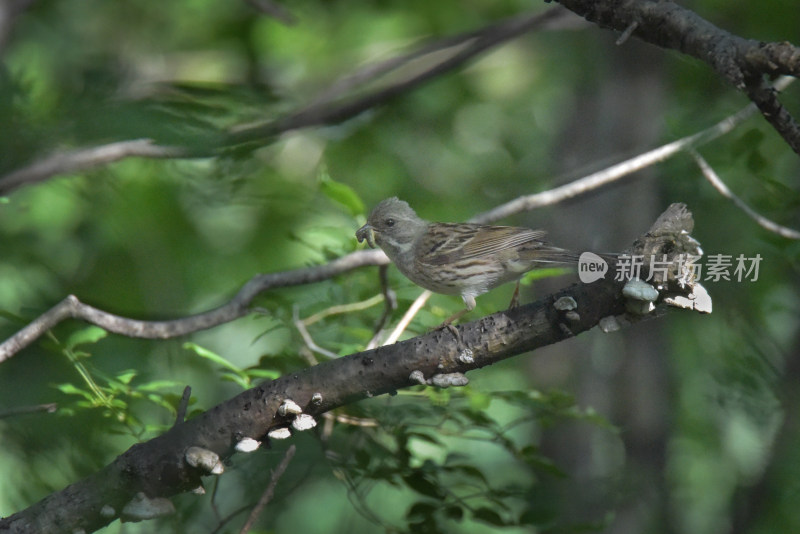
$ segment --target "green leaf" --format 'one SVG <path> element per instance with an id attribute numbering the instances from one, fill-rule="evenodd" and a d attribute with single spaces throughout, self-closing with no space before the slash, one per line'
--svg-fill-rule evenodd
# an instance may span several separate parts
<path id="1" fill-rule="evenodd" d="M 201 357 L 209 360 L 234 372 L 241 376 L 243 372 L 241 369 L 222 357 L 211 351 L 191 342 L 185 342 L 183 348 L 194 352 Z"/>
<path id="2" fill-rule="evenodd" d="M 520 281 L 521 285 L 527 286 L 538 280 L 560 276 L 572 273 L 575 270 L 565 267 L 551 267 L 549 268 L 537 269 L 530 271 L 523 276 Z"/>
<path id="3" fill-rule="evenodd" d="M 494 510 L 484 507 L 478 509 L 473 513 L 473 517 L 478 520 L 497 526 L 507 526 L 507 523 Z"/>
<path id="4" fill-rule="evenodd" d="M 278 378 L 282 375 L 278 370 L 265 369 L 251 369 L 244 372 L 252 379 L 271 379 L 273 380 Z"/>
<path id="5" fill-rule="evenodd" d="M 90 326 L 72 333 L 67 340 L 65 345 L 68 350 L 71 350 L 80 345 L 87 344 L 93 344 L 109 335 L 107 331 L 97 326 Z"/>
<path id="6" fill-rule="evenodd" d="M 221 379 L 224 380 L 233 382 L 239 385 L 244 389 L 247 389 L 251 386 L 248 380 L 240 375 L 235 373 L 225 372 L 221 374 Z"/>
<path id="7" fill-rule="evenodd" d="M 427 478 L 425 475 L 418 471 L 417 471 L 403 477 L 403 479 L 410 488 L 423 495 L 437 499 L 443 499 L 443 493 L 439 486 Z"/>
<path id="8" fill-rule="evenodd" d="M 487 480 L 483 473 L 477 468 L 471 465 L 465 464 L 461 464 L 455 465 L 448 466 L 448 470 L 453 471 L 457 471 L 465 476 L 476 479 L 478 481 L 484 484 L 488 484 Z"/>
<path id="9" fill-rule="evenodd" d="M 10 312 L 6 310 L 0 310 L 0 317 L 15 323 L 23 324 L 27 324 L 28 320 L 16 314 Z"/>
<path id="10" fill-rule="evenodd" d="M 448 506 L 444 509 L 444 513 L 447 518 L 457 521 L 461 521 L 463 519 L 464 513 L 463 509 L 458 506 L 452 505 Z"/>
<path id="11" fill-rule="evenodd" d="M 469 390 L 468 396 L 469 404 L 470 409 L 478 411 L 482 411 L 488 409 L 490 405 L 492 398 L 491 394 L 485 392 L 481 392 L 473 390 Z"/>
<path id="12" fill-rule="evenodd" d="M 155 404 L 164 408 L 170 412 L 176 411 L 174 405 L 161 395 L 151 393 L 147 395 L 147 399 L 151 402 Z"/>
<path id="13" fill-rule="evenodd" d="M 349 186 L 343 183 L 335 181 L 330 177 L 326 170 L 320 171 L 320 188 L 323 194 L 333 201 L 343 206 L 354 216 L 365 213 L 365 207 L 363 202 L 357 193 Z"/>
<path id="14" fill-rule="evenodd" d="M 137 391 L 147 392 L 151 391 L 155 391 L 180 387 L 181 383 L 176 381 L 170 380 L 157 380 L 142 384 L 137 386 Z"/>
<path id="15" fill-rule="evenodd" d="M 431 444 L 438 445 L 442 445 L 440 440 L 426 433 L 422 432 L 409 431 L 407 435 L 410 438 L 415 438 L 419 440 L 427 442 Z"/>
<path id="16" fill-rule="evenodd" d="M 93 400 L 94 396 L 88 391 L 77 388 L 73 384 L 69 383 L 55 385 L 56 389 L 67 395 L 78 395 L 83 397 L 88 400 Z"/>
<path id="17" fill-rule="evenodd" d="M 411 507 L 406 514 L 406 518 L 411 521 L 425 521 L 432 517 L 437 510 L 438 506 L 428 502 L 416 502 Z"/>
<path id="18" fill-rule="evenodd" d="M 558 478 L 565 478 L 567 477 L 566 473 L 555 464 L 552 459 L 544 455 L 540 452 L 539 448 L 533 445 L 527 445 L 520 451 L 519 455 L 522 460 L 530 466 L 547 473 Z"/>
<path id="19" fill-rule="evenodd" d="M 127 370 L 120 373 L 116 376 L 116 380 L 124 384 L 128 385 L 137 374 L 137 370 Z"/>

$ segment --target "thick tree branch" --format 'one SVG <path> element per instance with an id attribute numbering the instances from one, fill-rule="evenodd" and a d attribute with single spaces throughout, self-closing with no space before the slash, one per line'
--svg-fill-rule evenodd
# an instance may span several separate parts
<path id="1" fill-rule="evenodd" d="M 800 74 L 800 48 L 787 43 L 766 43 L 739 37 L 719 28 L 690 10 L 684 8 L 669 0 L 558 0 L 563 6 L 592 22 L 636 37 L 646 42 L 678 51 L 696 58 L 706 63 L 736 88 L 746 93 L 770 123 L 796 153 L 800 154 L 800 126 L 778 100 L 773 91 L 763 80 L 764 76 L 788 75 L 796 77 Z"/>
<path id="2" fill-rule="evenodd" d="M 506 358 L 572 337 L 596 326 L 603 318 L 625 314 L 626 302 L 621 290 L 623 284 L 610 277 L 590 284 L 576 284 L 537 302 L 515 309 L 493 314 L 476 321 L 459 326 L 460 342 L 446 328 L 402 342 L 328 361 L 253 388 L 145 443 L 135 445 L 102 470 L 48 497 L 28 508 L 0 521 L 0 531 L 8 530 L 20 534 L 57 532 L 96 531 L 124 513 L 126 503 L 151 500 L 162 510 L 169 510 L 167 497 L 197 488 L 206 474 L 220 474 L 223 460 L 235 453 L 237 444 L 248 438 L 261 441 L 273 429 L 291 426 L 297 428 L 300 417 L 317 417 L 337 407 L 414 385 L 412 374 L 430 377 L 443 373 L 461 373 L 487 366 Z M 671 261 L 683 253 L 697 253 L 696 243 L 688 235 L 693 223 L 684 205 L 672 205 L 648 232 L 635 242 L 630 254 L 667 254 Z M 213 460 L 193 467 L 189 459 L 199 451 L 206 451 Z M 280 408 L 289 398 L 303 411 L 301 416 Z M 575 305 L 568 313 L 554 303 L 570 299 Z M 472 359 L 458 359 L 465 346 L 472 351 Z"/>

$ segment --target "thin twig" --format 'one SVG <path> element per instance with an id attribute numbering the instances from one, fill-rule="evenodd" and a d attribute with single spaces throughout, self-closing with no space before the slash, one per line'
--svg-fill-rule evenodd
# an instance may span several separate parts
<path id="1" fill-rule="evenodd" d="M 540 193 L 519 197 L 507 203 L 473 217 L 470 222 L 489 223 L 509 216 L 516 213 L 554 204 L 567 200 L 614 182 L 628 175 L 665 160 L 679 153 L 702 145 L 730 132 L 744 121 L 754 115 L 757 110 L 755 104 L 749 104 L 740 110 L 706 129 L 667 144 L 561 186 Z M 783 90 L 795 80 L 789 77 L 783 77 L 774 83 L 777 89 Z"/>
<path id="2" fill-rule="evenodd" d="M 464 50 L 490 34 L 505 34 L 504 38 L 494 43 L 495 45 L 516 37 L 519 33 L 538 28 L 550 28 L 563 27 L 563 23 L 572 23 L 577 19 L 566 10 L 559 8 L 542 13 L 520 15 L 480 29 L 432 41 L 408 53 L 369 64 L 339 79 L 317 96 L 312 105 L 317 106 L 328 104 L 361 87 L 391 72 L 403 68 L 405 72 L 413 62 L 422 60 L 426 69 L 435 68 L 445 60 Z M 473 53 L 480 53 L 481 48 L 475 48 Z M 435 56 L 435 60 L 425 61 Z"/>
<path id="3" fill-rule="evenodd" d="M 625 29 L 615 43 L 618 47 L 624 44 L 638 27 L 639 24 L 638 21 L 634 21 Z"/>
<path id="4" fill-rule="evenodd" d="M 800 239 L 800 232 L 790 228 L 780 225 L 761 215 L 751 208 L 742 200 L 732 192 L 703 157 L 693 149 L 690 149 L 690 153 L 700 168 L 704 176 L 715 189 L 723 196 L 730 200 L 749 217 L 755 221 L 758 225 L 767 230 L 789 239 Z"/>
<path id="5" fill-rule="evenodd" d="M 176 411 L 176 415 L 175 426 L 179 425 L 184 422 L 188 408 L 189 403 L 191 398 L 191 387 L 187 385 L 184 390 Z"/>
<path id="6" fill-rule="evenodd" d="M 301 357 L 307 362 L 309 366 L 315 366 L 320 362 L 316 358 L 311 350 L 307 346 L 303 345 L 298 348 L 298 352 Z"/>
<path id="7" fill-rule="evenodd" d="M 222 514 L 220 513 L 219 506 L 216 500 L 217 495 L 220 484 L 221 477 L 216 476 L 218 477 L 214 477 L 214 482 L 213 489 L 211 494 L 210 503 L 212 510 L 218 523 L 222 523 L 224 520 Z"/>
<path id="8" fill-rule="evenodd" d="M 0 419 L 21 415 L 40 412 L 54 413 L 58 408 L 57 403 L 45 403 L 47 404 L 42 404 L 30 406 L 26 406 L 11 408 L 1 411 L 0 412 Z"/>
<path id="9" fill-rule="evenodd" d="M 370 418 L 361 418 L 344 414 L 329 411 L 322 414 L 323 422 L 320 438 L 325 442 L 331 436 L 333 431 L 335 422 L 347 425 L 366 428 L 379 426 L 377 420 Z"/>
<path id="10" fill-rule="evenodd" d="M 432 294 L 430 290 L 425 290 L 415 300 L 406 312 L 387 340 L 382 345 L 389 345 L 395 343 L 400 337 L 418 312 L 425 304 Z"/>
<path id="11" fill-rule="evenodd" d="M 370 308 L 385 300 L 384 294 L 379 294 L 363 301 L 331 306 L 300 321 L 306 326 L 309 326 L 323 319 L 331 316 L 355 312 Z M 378 269 L 385 269 L 387 265 L 382 265 Z"/>
<path id="12" fill-rule="evenodd" d="M 334 124 L 353 117 L 409 91 L 438 76 L 457 68 L 473 58 L 490 49 L 535 29 L 543 27 L 564 16 L 564 11 L 559 8 L 511 18 L 469 34 L 471 39 L 465 41 L 464 46 L 456 48 L 455 52 L 426 69 L 392 84 L 343 103 L 334 107 L 328 106 L 328 100 L 323 100 L 321 104 L 312 104 L 304 109 L 275 121 L 264 124 L 238 128 L 228 138 L 227 143 L 236 144 L 270 138 L 279 133 L 315 125 Z M 448 42 L 457 41 L 461 36 L 448 38 Z M 415 58 L 417 54 L 411 53 L 403 58 Z"/>
<path id="13" fill-rule="evenodd" d="M 321 347 L 316 344 L 306 328 L 304 322 L 299 317 L 298 307 L 295 304 L 293 311 L 293 322 L 301 336 L 307 348 L 312 351 L 331 359 L 339 358 L 339 355 Z"/>
<path id="14" fill-rule="evenodd" d="M 240 534 L 245 534 L 250 530 L 260 514 L 272 498 L 277 484 L 279 480 L 285 471 L 296 452 L 296 447 L 293 443 L 286 451 L 282 460 L 272 473 L 269 484 L 250 514 L 240 531 Z"/>
<path id="15" fill-rule="evenodd" d="M 322 100 L 273 121 L 252 125 L 240 125 L 230 130 L 226 136 L 208 138 L 197 144 L 200 148 L 160 146 L 147 139 L 127 140 L 50 156 L 44 159 L 0 177 L 0 196 L 5 195 L 22 186 L 38 183 L 57 175 L 77 172 L 113 162 L 129 157 L 174 158 L 211 157 L 219 150 L 231 146 L 260 141 L 285 132 L 311 126 L 337 123 L 359 115 L 456 68 L 484 52 L 528 32 L 550 25 L 565 16 L 572 17 L 565 9 L 557 8 L 541 12 L 514 17 L 472 32 L 446 38 L 424 46 L 420 50 L 391 59 L 366 77 L 392 70 L 436 49 L 445 49 L 454 43 L 463 42 L 467 44 L 424 70 L 380 89 L 333 104 L 329 98 L 340 95 L 342 89 L 350 89 L 353 83 L 364 80 L 363 72 L 346 78 L 347 82 L 337 82 Z M 266 1 L 262 7 L 275 4 Z"/>
<path id="16" fill-rule="evenodd" d="M 388 280 L 388 266 L 384 265 L 379 268 L 379 277 L 381 288 L 385 303 L 384 311 L 375 326 L 373 331 L 373 335 L 367 345 L 367 349 L 378 347 L 378 342 L 384 327 L 394 311 L 397 307 L 397 300 L 396 295 L 389 285 Z"/>
<path id="17" fill-rule="evenodd" d="M 5 195 L 24 185 L 30 185 L 44 181 L 57 174 L 67 174 L 89 169 L 130 157 L 165 158 L 185 157 L 189 154 L 188 150 L 180 147 L 162 146 L 154 144 L 151 139 L 138 139 L 112 143 L 84 149 L 52 155 L 28 166 L 9 173 L 0 179 L 0 195 Z"/>
<path id="18" fill-rule="evenodd" d="M 68 318 L 81 319 L 115 333 L 132 337 L 155 339 L 173 338 L 229 322 L 243 316 L 249 312 L 249 304 L 259 293 L 271 289 L 308 284 L 328 279 L 361 266 L 386 264 L 389 260 L 380 249 L 354 252 L 323 265 L 283 272 L 257 275 L 244 285 L 233 299 L 218 308 L 192 316 L 166 321 L 147 321 L 130 319 L 106 312 L 83 303 L 72 294 L 30 323 L 0 345 L 0 363 L 18 352 L 60 322 Z"/>
<path id="19" fill-rule="evenodd" d="M 352 426 L 365 427 L 377 427 L 378 423 L 376 419 L 372 418 L 365 418 L 353 416 L 341 413 L 326 412 L 321 415 L 325 418 L 329 418 L 339 423 Z"/>

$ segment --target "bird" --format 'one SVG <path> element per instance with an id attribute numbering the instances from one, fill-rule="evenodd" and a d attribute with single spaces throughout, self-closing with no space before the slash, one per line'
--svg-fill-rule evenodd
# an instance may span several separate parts
<path id="1" fill-rule="evenodd" d="M 523 227 L 486 225 L 470 223 L 429 222 L 419 217 L 407 202 L 392 196 L 380 202 L 370 213 L 365 224 L 355 232 L 359 243 L 365 240 L 371 248 L 380 247 L 403 275 L 417 285 L 436 293 L 461 296 L 465 307 L 446 320 L 441 326 L 447 326 L 476 307 L 475 298 L 505 283 L 517 281 L 511 308 L 518 303 L 519 279 L 527 272 L 537 268 L 575 263 L 578 257 L 569 251 L 552 246 L 544 240 L 546 232 Z"/>

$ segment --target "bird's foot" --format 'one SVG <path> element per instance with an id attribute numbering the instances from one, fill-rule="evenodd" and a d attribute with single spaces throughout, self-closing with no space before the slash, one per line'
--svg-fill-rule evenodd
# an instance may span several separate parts
<path id="1" fill-rule="evenodd" d="M 454 360 L 441 358 L 438 368 L 445 369 L 457 363 L 466 364 L 474 363 L 473 351 L 465 345 L 458 329 L 450 323 L 445 323 L 440 325 L 439 329 L 447 330 L 455 337 L 457 354 Z"/>

